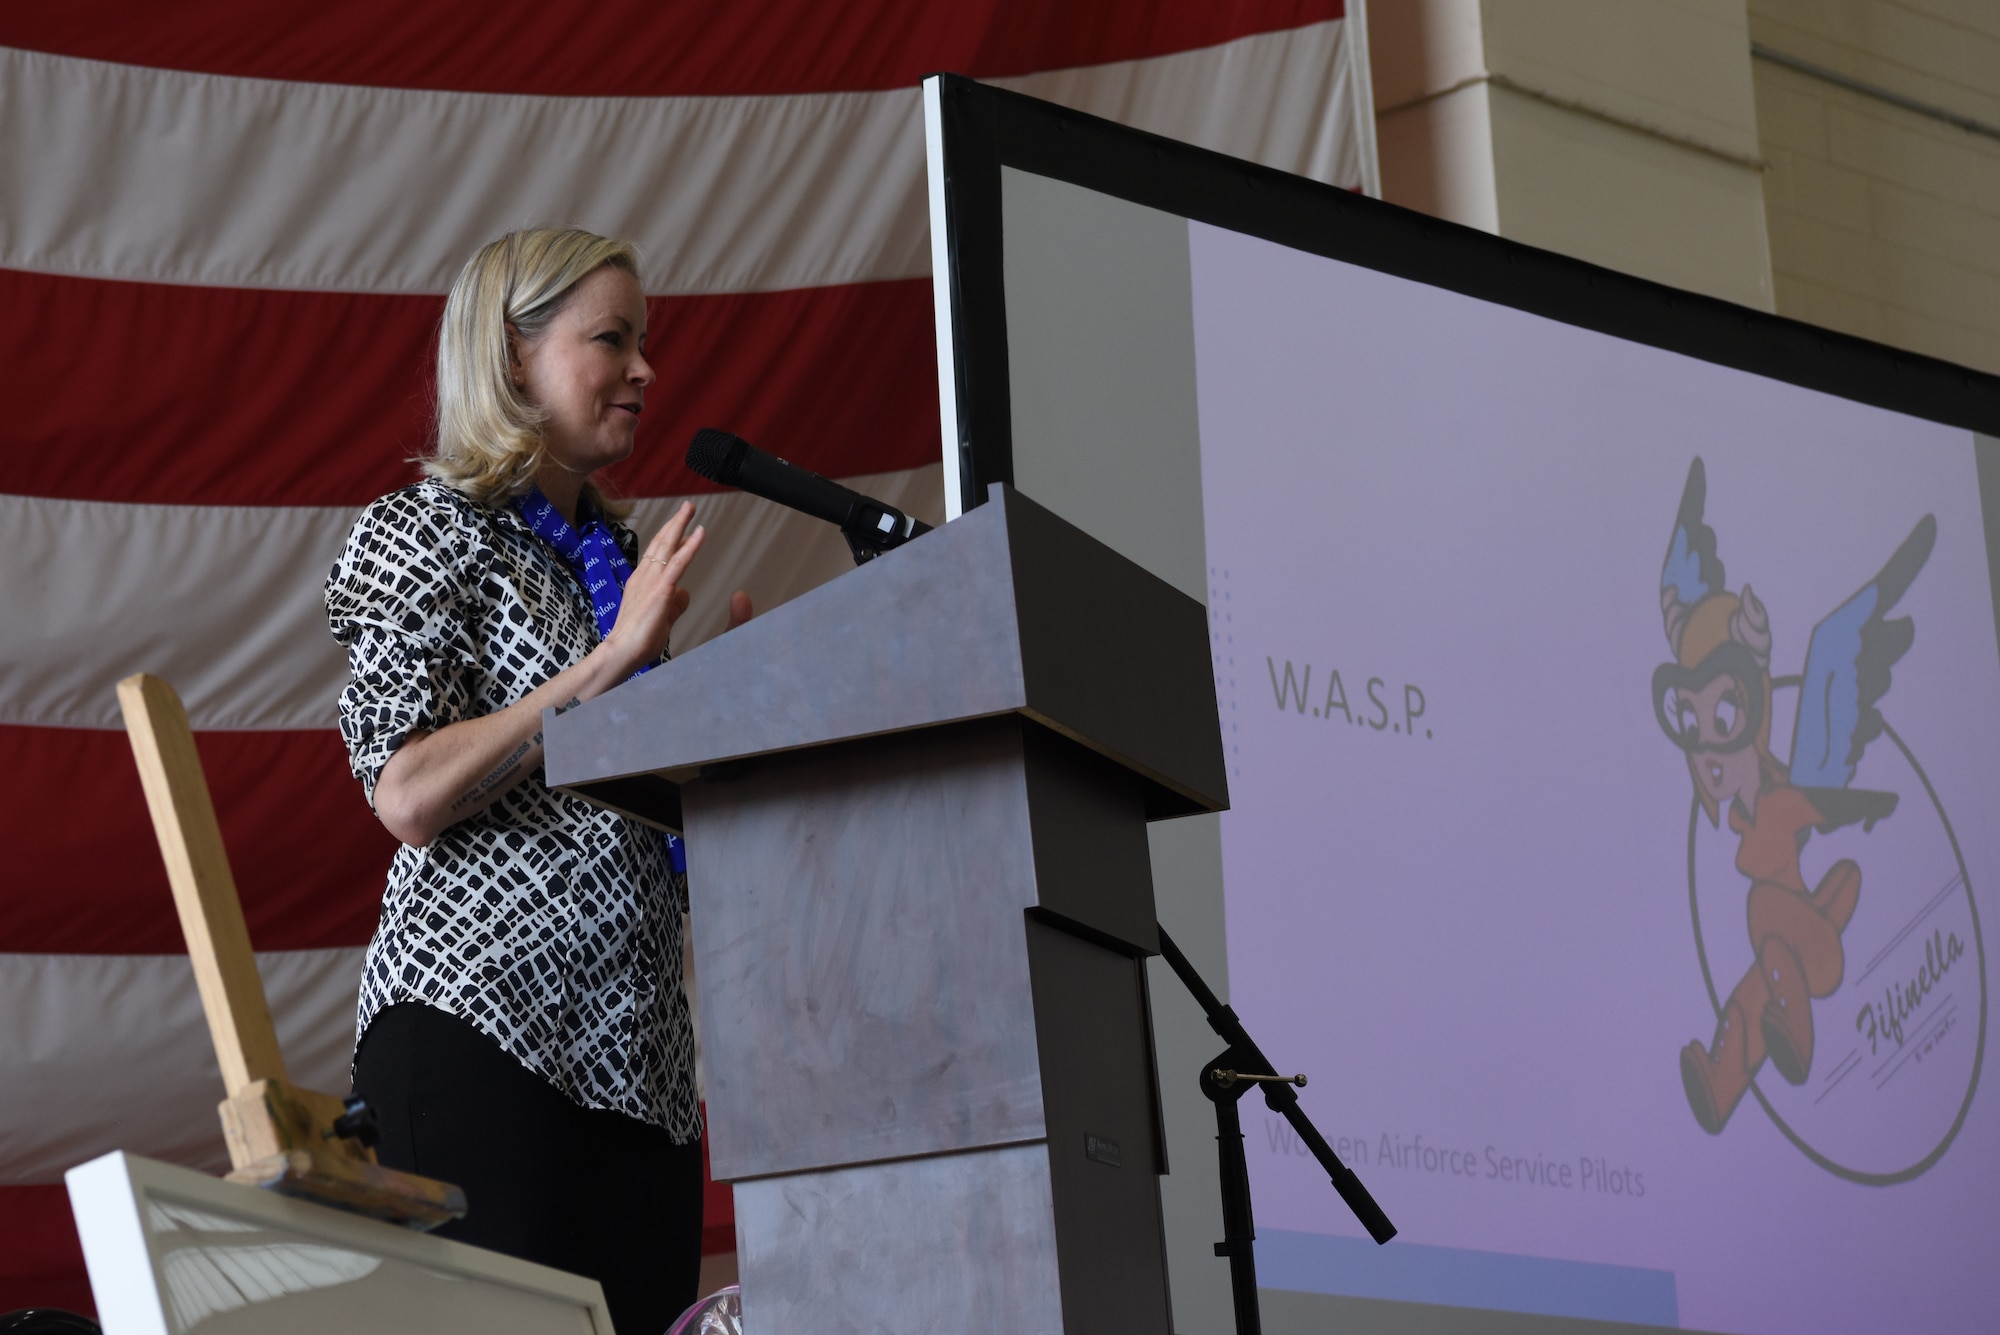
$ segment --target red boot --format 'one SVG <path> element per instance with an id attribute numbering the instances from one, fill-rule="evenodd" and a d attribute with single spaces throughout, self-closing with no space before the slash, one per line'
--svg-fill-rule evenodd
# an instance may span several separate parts
<path id="1" fill-rule="evenodd" d="M 1712 1044 L 1706 1050 L 1698 1041 L 1689 1043 L 1681 1052 L 1681 1073 L 1689 1104 L 1699 1124 L 1712 1135 L 1721 1132 L 1764 1057 L 1760 1031 L 1746 1023 L 1746 993 L 1763 993 L 1761 969 L 1754 969 L 1737 988 L 1723 1012 Z"/>

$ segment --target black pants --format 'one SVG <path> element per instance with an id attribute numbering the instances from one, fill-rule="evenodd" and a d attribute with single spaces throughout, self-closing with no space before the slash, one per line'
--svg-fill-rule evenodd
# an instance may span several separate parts
<path id="1" fill-rule="evenodd" d="M 659 1335 L 698 1294 L 703 1193 L 699 1142 L 675 1145 L 665 1131 L 624 1115 L 579 1107 L 469 1024 L 428 1006 L 400 1003 L 373 1018 L 357 1054 L 354 1091 L 377 1110 L 382 1131 L 377 1156 L 384 1165 L 460 1185 L 467 1195 L 468 1216 L 436 1231 L 444 1236 L 600 1280 L 618 1335 Z"/>

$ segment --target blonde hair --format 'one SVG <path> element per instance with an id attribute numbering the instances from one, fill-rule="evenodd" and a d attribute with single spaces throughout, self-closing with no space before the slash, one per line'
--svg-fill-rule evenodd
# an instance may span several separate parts
<path id="1" fill-rule="evenodd" d="M 544 410 L 526 397 L 510 376 L 510 325 L 524 341 L 535 342 L 569 301 L 582 280 L 601 267 L 616 267 L 638 276 L 638 257 L 632 245 L 573 227 L 513 231 L 481 247 L 463 267 L 447 299 L 439 333 L 436 369 L 436 440 L 433 454 L 418 460 L 425 473 L 487 505 L 498 504 L 528 491 L 544 457 Z M 627 507 L 609 504 L 592 479 L 585 479 L 583 495 L 599 508 L 620 518 Z"/>

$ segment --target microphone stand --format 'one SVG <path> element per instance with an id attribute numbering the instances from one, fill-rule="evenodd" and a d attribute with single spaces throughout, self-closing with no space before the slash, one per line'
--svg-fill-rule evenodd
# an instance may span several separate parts
<path id="1" fill-rule="evenodd" d="M 1337 1156 L 1300 1106 L 1294 1086 L 1304 1086 L 1305 1076 L 1279 1077 L 1232 1009 L 1218 999 L 1161 926 L 1157 932 L 1163 957 L 1205 1012 L 1210 1026 L 1229 1046 L 1200 1071 L 1200 1090 L 1215 1106 L 1225 1240 L 1215 1245 L 1215 1254 L 1229 1259 L 1235 1322 L 1238 1335 L 1262 1335 L 1253 1250 L 1255 1233 L 1250 1188 L 1237 1103 L 1250 1088 L 1261 1085 L 1267 1106 L 1284 1117 L 1328 1174 L 1334 1188 L 1378 1245 L 1395 1237 L 1397 1230 L 1358 1178 Z"/>
<path id="2" fill-rule="evenodd" d="M 864 496 L 858 498 L 840 527 L 857 567 L 929 531 L 932 527 L 881 502 Z"/>

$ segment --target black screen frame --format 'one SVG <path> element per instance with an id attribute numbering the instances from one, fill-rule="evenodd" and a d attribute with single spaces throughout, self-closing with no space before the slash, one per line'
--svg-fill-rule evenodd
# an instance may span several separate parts
<path id="1" fill-rule="evenodd" d="M 930 76 L 938 84 L 948 271 L 935 279 L 950 285 L 955 385 L 940 388 L 956 396 L 959 505 L 965 511 L 985 502 L 988 484 L 1014 481 L 1001 204 L 1001 168 L 1011 167 L 1230 230 L 1627 340 L 1992 437 L 2000 437 L 2000 377 L 1609 269 L 952 74 Z M 1979 449 L 1981 477 L 2000 471 L 1991 448 Z M 1988 506 L 1988 532 L 2000 517 Z"/>

